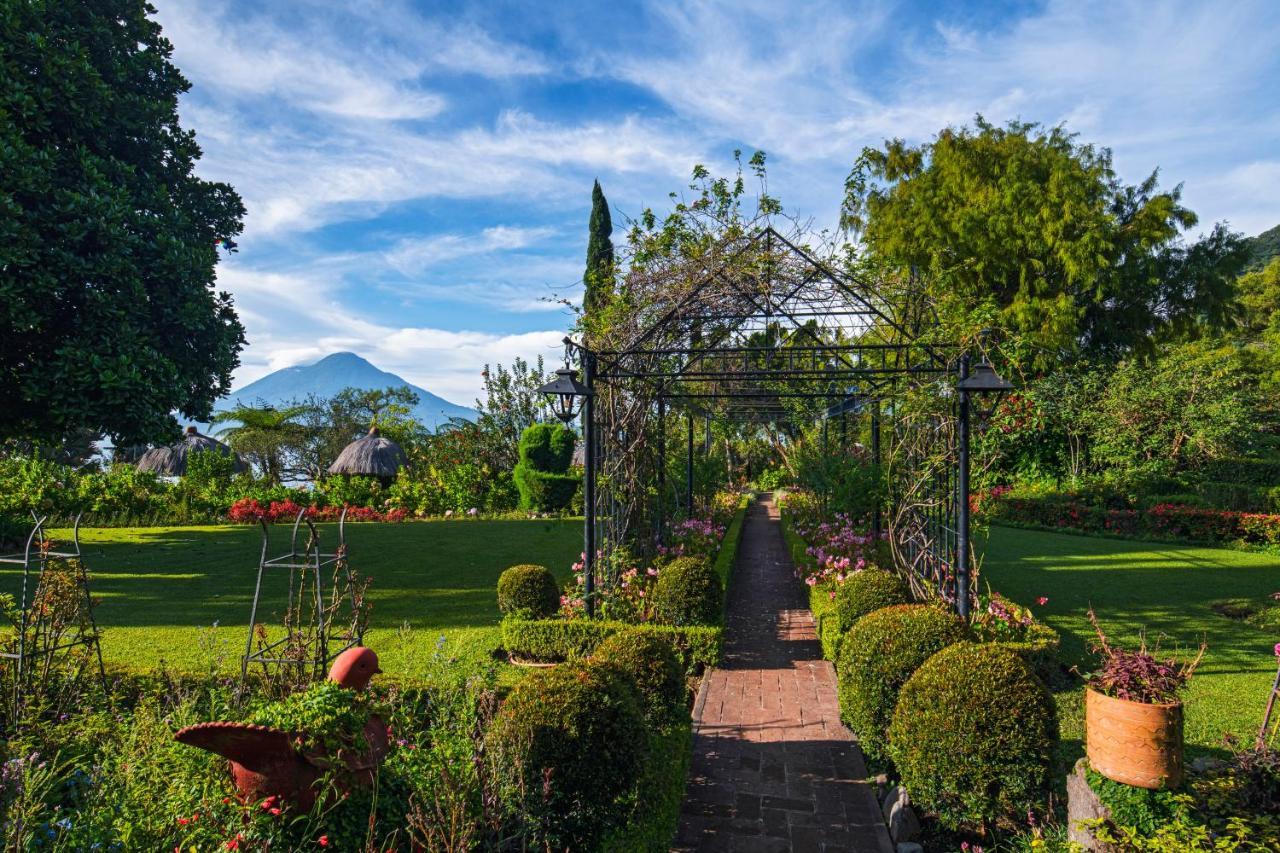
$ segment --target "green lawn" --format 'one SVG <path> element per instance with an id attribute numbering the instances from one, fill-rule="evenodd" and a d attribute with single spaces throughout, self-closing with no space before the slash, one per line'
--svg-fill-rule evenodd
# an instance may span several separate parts
<path id="1" fill-rule="evenodd" d="M 500 640 L 495 585 L 501 571 L 520 562 L 546 564 L 564 582 L 581 550 L 581 520 L 543 520 L 535 521 L 445 521 L 396 524 L 347 524 L 347 539 L 352 569 L 371 577 L 371 629 L 364 640 L 378 651 L 384 668 L 390 674 L 411 678 L 435 654 L 442 635 L 444 655 L 475 659 L 488 656 Z M 218 526 L 210 527 L 110 528 L 82 530 L 82 550 L 90 571 L 98 624 L 103 630 L 103 650 L 108 665 L 148 671 L 162 660 L 176 669 L 204 670 L 212 659 L 221 658 L 224 671 L 237 671 L 244 646 L 261 543 L 257 526 Z M 279 569 L 264 587 L 265 612 L 258 621 L 276 620 L 283 605 L 287 571 Z M 271 527 L 271 556 L 288 550 L 289 525 Z M 0 591 L 15 591 L 20 573 L 7 566 L 0 570 Z M 336 525 L 320 525 L 322 545 L 330 551 L 335 543 Z M 54 539 L 64 539 L 68 531 L 53 531 Z"/>
<path id="2" fill-rule="evenodd" d="M 1273 649 L 1280 637 L 1244 622 L 1231 620 L 1210 610 L 1210 602 L 1235 597 L 1263 599 L 1280 590 L 1280 556 L 1203 547 L 1158 544 L 998 527 L 991 530 L 982 569 L 982 584 L 1031 606 L 1040 595 L 1050 599 L 1045 607 L 1034 607 L 1041 618 L 1063 634 L 1063 658 L 1087 672 L 1093 660 L 1087 646 L 1093 635 L 1085 614 L 1092 604 L 1110 638 L 1124 644 L 1134 644 L 1145 629 L 1149 644 L 1159 640 L 1163 649 L 1192 648 L 1207 640 L 1208 652 L 1186 696 L 1186 739 L 1195 752 L 1221 747 L 1223 733 L 1234 732 L 1253 741 L 1277 668 Z M 1059 693 L 1063 735 L 1071 751 L 1078 751 L 1082 730 L 1082 689 Z"/>

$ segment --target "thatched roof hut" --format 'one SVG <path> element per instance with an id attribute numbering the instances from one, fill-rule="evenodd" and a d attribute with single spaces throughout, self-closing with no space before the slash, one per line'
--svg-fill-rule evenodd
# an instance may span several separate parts
<path id="1" fill-rule="evenodd" d="M 331 474 L 359 476 L 371 476 L 386 480 L 394 478 L 399 469 L 407 465 L 407 457 L 399 445 L 389 439 L 381 437 L 379 430 L 373 426 L 368 434 L 348 444 L 327 471 Z"/>
<path id="2" fill-rule="evenodd" d="M 188 454 L 199 451 L 211 451 L 234 457 L 234 472 L 239 473 L 248 469 L 247 463 L 228 446 L 208 436 L 199 433 L 195 426 L 189 426 L 183 438 L 178 442 L 170 446 L 152 448 L 143 453 L 136 463 L 137 470 L 146 471 L 169 476 L 182 476 L 186 474 Z"/>

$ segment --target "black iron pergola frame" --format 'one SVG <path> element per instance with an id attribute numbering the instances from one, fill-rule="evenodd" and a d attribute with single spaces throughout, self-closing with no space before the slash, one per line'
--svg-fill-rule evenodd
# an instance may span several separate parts
<path id="1" fill-rule="evenodd" d="M 877 302 L 875 286 L 840 273 L 768 225 L 726 247 L 722 262 L 699 269 L 697 278 L 630 342 L 595 349 L 566 337 L 566 356 L 576 356 L 587 392 L 582 410 L 584 449 L 584 573 L 588 613 L 593 613 L 599 548 L 617 546 L 617 537 L 601 537 L 602 524 L 619 511 L 615 501 L 601 491 L 612 455 L 627 452 L 625 436 L 611 435 L 599 415 L 599 392 L 605 389 L 643 389 L 659 420 L 657 477 L 664 477 L 666 445 L 665 424 L 669 405 L 687 412 L 686 509 L 693 508 L 694 417 L 824 421 L 838 419 L 845 436 L 848 415 L 870 412 L 873 463 L 881 464 L 881 422 L 886 404 L 892 417 L 894 395 L 905 385 L 936 383 L 953 390 L 955 430 L 946 430 L 951 471 L 931 487 L 938 491 L 927 512 L 905 514 L 896 527 L 901 568 L 930 580 L 967 616 L 970 602 L 969 438 L 970 394 L 957 385 L 968 376 L 969 356 L 958 347 L 924 343 Z M 754 271 L 748 276 L 727 272 L 730 262 L 753 257 Z M 762 344 L 751 341 L 772 329 L 787 336 L 785 346 L 776 337 Z M 666 499 L 659 497 L 657 529 L 662 530 Z M 881 527 L 880 506 L 872 522 L 878 535 Z"/>

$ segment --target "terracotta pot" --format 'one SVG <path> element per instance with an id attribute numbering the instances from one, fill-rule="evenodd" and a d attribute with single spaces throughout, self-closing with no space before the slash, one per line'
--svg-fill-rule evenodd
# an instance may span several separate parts
<path id="1" fill-rule="evenodd" d="M 1181 703 L 1147 704 L 1107 696 L 1087 688 L 1085 707 L 1086 753 L 1091 766 L 1100 773 L 1117 782 L 1147 789 L 1177 788 L 1183 780 L 1183 709 Z"/>

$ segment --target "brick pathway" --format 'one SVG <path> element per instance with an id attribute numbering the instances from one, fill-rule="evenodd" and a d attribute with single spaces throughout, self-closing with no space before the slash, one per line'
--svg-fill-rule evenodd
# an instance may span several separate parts
<path id="1" fill-rule="evenodd" d="M 867 782 L 863 757 L 850 731 L 839 721 L 835 677 L 831 664 L 822 659 L 812 617 L 783 542 L 776 506 L 768 496 L 750 507 L 729 594 L 725 662 L 707 676 L 694 710 L 694 755 L 675 849 L 682 851 L 845 851 L 893 853 L 872 788 Z"/>

